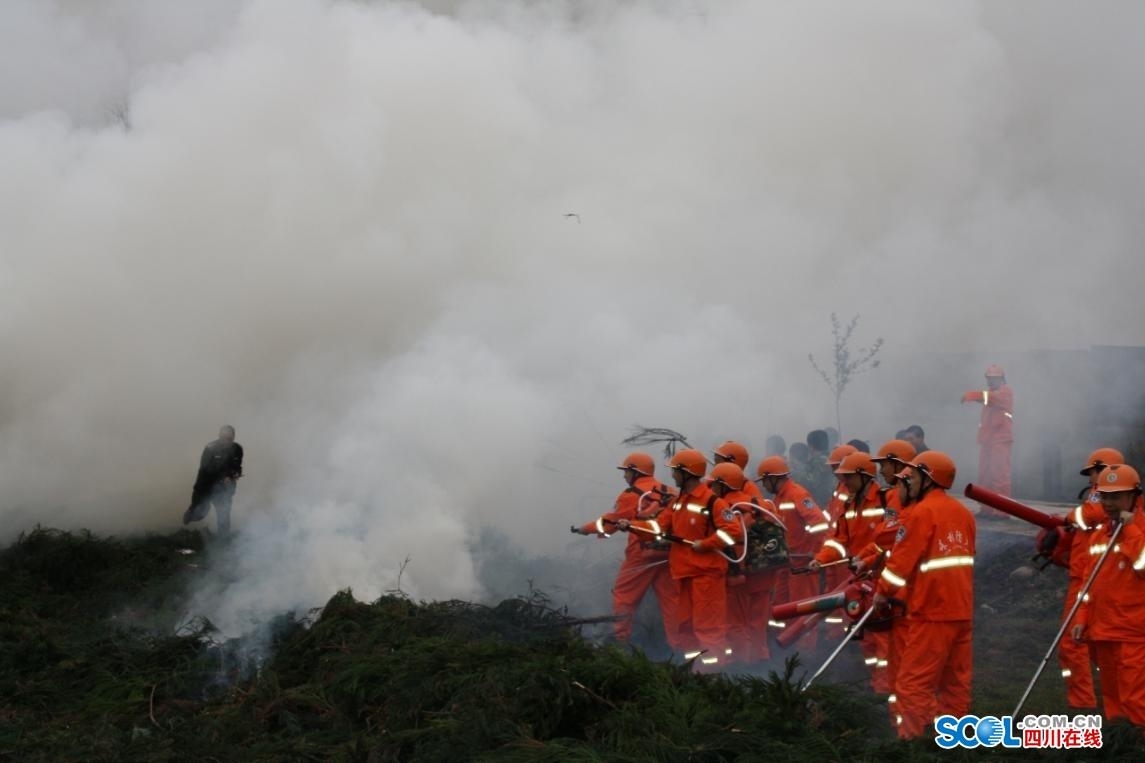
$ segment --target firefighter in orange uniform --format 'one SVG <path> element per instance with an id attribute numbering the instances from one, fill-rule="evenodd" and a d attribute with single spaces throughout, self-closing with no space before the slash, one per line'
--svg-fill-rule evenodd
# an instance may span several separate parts
<path id="1" fill-rule="evenodd" d="M 717 466 L 722 463 L 735 463 L 741 470 L 746 470 L 750 458 L 749 453 L 745 446 L 738 442 L 729 440 L 725 442 L 713 451 L 713 464 Z M 749 498 L 761 502 L 764 497 L 758 485 L 746 478 L 742 490 Z"/>
<path id="2" fill-rule="evenodd" d="M 1107 517 L 1101 528 L 1091 533 L 1089 573 L 1107 548 L 1118 526 L 1120 532 L 1094 580 L 1085 602 L 1079 610 L 1071 635 L 1076 641 L 1088 640 L 1101 677 L 1101 689 L 1105 721 L 1127 720 L 1139 728 L 1145 728 L 1145 517 L 1139 509 L 1142 489 L 1139 473 L 1132 467 L 1123 464 L 1106 466 L 1098 475 L 1096 489 Z"/>
<path id="3" fill-rule="evenodd" d="M 919 738 L 931 731 L 934 718 L 939 714 L 966 715 L 970 708 L 972 665 L 973 573 L 976 536 L 975 518 L 963 504 L 945 492 L 953 485 L 956 469 L 953 459 L 937 450 L 918 455 L 899 475 L 901 498 L 911 506 L 903 515 L 895 544 L 885 562 L 874 600 L 876 607 L 897 598 L 905 603 L 907 626 L 893 691 L 896 696 L 899 717 L 898 734 L 901 739 Z"/>
<path id="4" fill-rule="evenodd" d="M 619 617 L 614 626 L 616 640 L 627 642 L 631 636 L 635 611 L 650 588 L 654 591 L 661 614 L 667 643 L 674 649 L 679 649 L 677 613 L 679 585 L 671 576 L 668 566 L 668 548 L 665 542 L 658 543 L 647 536 L 629 533 L 625 552 L 613 588 L 613 614 Z M 601 539 L 616 531 L 620 520 L 654 519 L 661 513 L 668 490 L 653 476 L 655 466 L 652 457 L 642 452 L 634 452 L 626 456 L 618 466 L 628 487 L 618 496 L 611 511 L 574 530 L 584 535 L 596 534 Z"/>
<path id="5" fill-rule="evenodd" d="M 761 461 L 757 467 L 758 480 L 765 492 L 771 495 L 786 529 L 786 535 L 791 561 L 790 567 L 779 571 L 776 586 L 775 603 L 783 603 L 810 598 L 819 594 L 819 582 L 816 575 L 791 575 L 791 568 L 806 565 L 822 545 L 830 524 L 825 512 L 818 506 L 808 490 L 791 479 L 788 464 L 782 456 L 769 456 Z M 813 628 L 798 640 L 800 650 L 809 651 L 816 647 L 816 632 Z"/>
<path id="6" fill-rule="evenodd" d="M 1090 558 L 1089 550 L 1093 531 L 1102 524 L 1106 516 L 1096 487 L 1098 473 L 1108 465 L 1125 463 L 1121 452 L 1112 448 L 1099 448 L 1091 453 L 1080 473 L 1088 478 L 1088 485 L 1079 496 L 1081 503 L 1065 517 L 1069 527 L 1074 528 L 1063 537 L 1059 536 L 1057 543 L 1069 543 L 1068 568 L 1069 582 L 1063 605 L 1063 619 L 1069 614 L 1085 581 Z M 1078 713 L 1096 712 L 1097 701 L 1088 644 L 1064 637 L 1058 644 L 1058 654 L 1061 671 L 1067 690 L 1067 704 Z"/>
<path id="7" fill-rule="evenodd" d="M 836 475 L 836 485 L 825 511 L 831 524 L 827 534 L 833 533 L 842 514 L 849 496 L 843 480 L 837 473 L 837 469 L 844 458 L 857 450 L 852 444 L 841 444 L 832 449 L 826 460 L 827 467 Z M 851 579 L 851 570 L 845 565 L 834 565 L 822 570 L 820 588 L 822 592 L 833 591 Z M 824 623 L 828 626 L 824 635 L 831 639 L 841 639 L 844 635 L 843 618 L 839 612 L 833 612 L 824 616 Z"/>
<path id="8" fill-rule="evenodd" d="M 881 572 L 884 561 L 895 541 L 905 508 L 900 493 L 898 475 L 917 455 L 913 445 L 906 440 L 892 439 L 881 446 L 872 461 L 878 464 L 880 476 L 885 484 L 879 491 L 880 504 L 884 510 L 883 520 L 876 532 L 874 540 L 861 550 L 853 563 L 856 573 L 868 570 L 877 575 Z M 888 693 L 888 708 L 893 724 L 898 716 L 897 699 L 893 690 L 903 643 L 905 639 L 907 622 L 903 617 L 892 617 L 884 637 L 885 653 L 878 656 L 879 667 L 885 670 L 885 689 Z"/>
<path id="9" fill-rule="evenodd" d="M 769 659 L 770 655 L 767 639 L 767 629 L 777 573 L 773 570 L 754 571 L 746 569 L 745 559 L 729 565 L 727 584 L 727 606 L 728 640 L 732 653 L 732 661 L 745 665 Z M 729 462 L 715 464 L 711 472 L 709 487 L 743 518 L 745 531 L 758 521 L 766 521 L 764 510 L 777 518 L 777 513 L 773 503 L 765 499 L 756 501 L 747 494 L 747 486 L 752 484 L 737 464 Z M 746 548 L 739 546 L 737 556 L 746 556 Z"/>
<path id="10" fill-rule="evenodd" d="M 716 670 L 723 662 L 728 648 L 726 637 L 727 624 L 726 579 L 728 559 L 722 552 L 731 552 L 741 541 L 741 527 L 728 503 L 721 499 L 702 481 L 707 469 L 706 457 L 699 450 L 688 449 L 677 452 L 668 462 L 680 494 L 656 520 L 621 520 L 617 526 L 655 537 L 665 537 L 673 540 L 669 553 L 669 570 L 680 586 L 677 618 L 685 659 L 699 658 L 701 670 Z"/>
<path id="11" fill-rule="evenodd" d="M 842 481 L 848 497 L 842 514 L 836 523 L 832 536 L 827 539 L 810 564 L 812 568 L 856 557 L 858 551 L 874 541 L 883 521 L 884 509 L 881 504 L 875 464 L 868 454 L 857 451 L 846 456 L 836 470 Z M 886 630 L 866 629 L 859 643 L 866 664 L 871 672 L 872 686 L 875 693 L 889 693 L 886 677 Z"/>
<path id="12" fill-rule="evenodd" d="M 1013 432 L 1013 414 L 1014 398 L 1012 389 L 1007 385 L 1002 367 L 993 363 L 986 370 L 987 389 L 968 391 L 962 397 L 962 403 L 976 402 L 983 404 L 977 438 L 979 446 L 979 461 L 978 484 L 1003 496 L 1011 496 L 1011 453 L 1014 439 Z M 1008 518 L 1005 513 L 983 507 L 986 517 Z"/>

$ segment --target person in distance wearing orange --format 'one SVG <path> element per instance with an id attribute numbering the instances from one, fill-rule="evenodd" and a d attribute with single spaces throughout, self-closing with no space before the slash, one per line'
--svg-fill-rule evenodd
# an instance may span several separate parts
<path id="1" fill-rule="evenodd" d="M 992 364 L 986 370 L 987 389 L 968 391 L 962 397 L 962 403 L 979 403 L 983 405 L 977 437 L 979 448 L 978 484 L 1003 496 L 1011 496 L 1011 453 L 1014 441 L 1013 428 L 1014 395 L 1010 386 L 1006 383 L 1004 371 L 1000 365 Z M 1005 513 L 983 506 L 979 515 L 989 518 L 1009 519 Z"/>
<path id="2" fill-rule="evenodd" d="M 964 505 L 946 492 L 954 483 L 957 467 L 949 456 L 936 450 L 919 454 L 899 475 L 902 501 L 912 505 L 903 515 L 896 541 L 884 565 L 874 597 L 874 606 L 882 606 L 897 598 L 905 603 L 907 626 L 899 667 L 892 690 L 897 698 L 899 738 L 915 739 L 931 732 L 934 718 L 940 714 L 965 715 L 970 709 L 972 671 L 973 589 L 973 568 L 976 543 L 975 518 Z"/>

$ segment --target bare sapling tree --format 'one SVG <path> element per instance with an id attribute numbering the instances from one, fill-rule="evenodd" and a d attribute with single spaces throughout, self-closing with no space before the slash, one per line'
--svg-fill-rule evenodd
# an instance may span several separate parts
<path id="1" fill-rule="evenodd" d="M 871 346 L 852 352 L 851 347 L 851 338 L 860 316 L 856 314 L 845 327 L 841 326 L 836 314 L 832 312 L 830 316 L 834 344 L 833 373 L 829 374 L 816 361 L 812 354 L 808 355 L 809 362 L 822 378 L 834 396 L 836 419 L 836 428 L 842 439 L 841 412 L 841 399 L 847 387 L 855 376 L 865 371 L 878 367 L 880 362 L 876 357 L 883 344 L 883 339 L 878 337 Z"/>

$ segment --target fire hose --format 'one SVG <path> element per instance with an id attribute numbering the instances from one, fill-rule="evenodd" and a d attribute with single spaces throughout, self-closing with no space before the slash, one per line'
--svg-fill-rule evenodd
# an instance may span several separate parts
<path id="1" fill-rule="evenodd" d="M 1085 598 L 1108 556 L 1113 549 L 1124 526 L 1122 522 L 1117 522 L 1103 552 L 1096 562 L 1084 585 L 1080 590 L 1069 612 L 1064 619 L 1060 628 L 1013 712 L 1011 717 L 1018 717 L 1021 710 L 1053 654 Z"/>
<path id="2" fill-rule="evenodd" d="M 995 509 L 1043 528 L 1035 542 L 1036 554 L 1033 561 L 1043 558 L 1047 560 L 1042 566 L 1042 570 L 1051 563 L 1065 568 L 1069 568 L 1069 550 L 1068 533 L 1075 531 L 1075 526 L 1061 516 L 1051 515 L 1020 503 L 1010 498 L 974 484 L 968 484 L 964 490 L 966 497 Z"/>
<path id="3" fill-rule="evenodd" d="M 657 522 L 653 519 L 641 521 L 649 521 L 652 525 L 651 529 L 637 526 L 618 527 L 624 531 L 635 531 L 652 535 L 655 540 L 663 540 L 684 545 L 692 546 L 692 541 L 676 535 L 662 532 Z M 748 550 L 747 530 L 746 521 L 741 511 L 733 511 L 740 523 L 743 542 L 743 551 L 736 557 L 730 556 L 721 549 L 717 552 L 733 563 L 740 563 L 746 558 Z M 782 521 L 772 513 L 750 502 L 737 502 L 730 507 L 734 510 L 738 506 L 749 506 L 753 512 L 759 512 L 765 515 L 771 521 L 782 526 Z M 618 521 L 601 517 L 598 521 L 598 529 L 603 530 L 600 524 L 619 525 Z M 570 525 L 570 532 L 579 534 L 579 529 L 574 525 Z M 647 491 L 640 496 L 640 501 L 655 491 Z"/>
<path id="4" fill-rule="evenodd" d="M 872 568 L 853 576 L 828 593 L 775 606 L 772 610 L 772 617 L 777 620 L 794 620 L 775 638 L 778 644 L 786 648 L 795 643 L 799 637 L 818 624 L 831 611 L 841 608 L 854 623 L 866 610 L 871 609 L 874 592 L 874 575 L 881 565 L 883 554 Z M 893 599 L 882 611 L 879 618 L 871 626 L 889 627 L 891 621 L 903 614 L 903 603 Z"/>
<path id="5" fill-rule="evenodd" d="M 964 492 L 967 497 L 978 502 L 1051 531 L 1067 524 L 1064 518 L 1046 513 L 1020 503 L 1012 499 L 974 484 L 967 484 Z"/>

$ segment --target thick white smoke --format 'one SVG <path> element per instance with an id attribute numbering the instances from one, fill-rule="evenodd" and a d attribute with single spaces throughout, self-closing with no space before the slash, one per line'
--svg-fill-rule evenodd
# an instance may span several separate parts
<path id="1" fill-rule="evenodd" d="M 398 584 L 415 597 L 480 596 L 468 543 L 487 525 L 542 554 L 565 547 L 568 522 L 589 519 L 620 487 L 611 468 L 631 423 L 679 428 L 705 449 L 732 435 L 760 448 L 769 431 L 797 434 L 833 420 L 832 400 L 805 360 L 829 354 L 828 313 L 861 314 L 858 342 L 884 336 L 888 363 L 850 390 L 856 432 L 880 441 L 948 392 L 917 381 L 938 377 L 957 392 L 981 382 L 977 366 L 957 380 L 916 364 L 917 351 L 1005 353 L 1145 342 L 1139 291 L 1145 272 L 1140 48 L 1145 10 L 1139 3 L 1022 3 L 494 2 L 429 3 L 286 0 L 85 3 L 12 0 L 0 7 L 0 380 L 0 532 L 8 538 L 36 523 L 122 533 L 175 527 L 187 502 L 199 450 L 223 422 L 235 424 L 248 457 L 234 516 L 243 537 L 234 577 L 211 594 L 215 620 L 233 624 L 252 611 L 319 604 L 339 586 L 369 597 Z"/>

